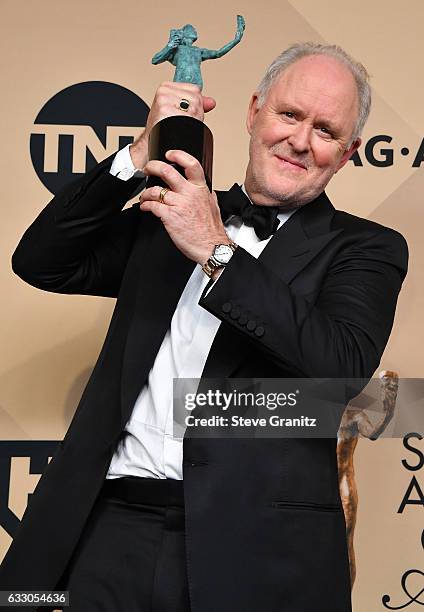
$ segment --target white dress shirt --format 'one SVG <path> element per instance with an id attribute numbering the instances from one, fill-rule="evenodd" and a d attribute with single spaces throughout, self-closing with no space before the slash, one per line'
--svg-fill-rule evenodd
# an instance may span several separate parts
<path id="1" fill-rule="evenodd" d="M 173 437 L 173 378 L 200 378 L 212 343 L 222 321 L 197 304 L 209 278 L 202 270 L 201 265 L 196 266 L 186 285 L 173 315 L 170 326 L 164 338 L 148 377 L 148 381 L 141 390 L 125 428 L 125 435 L 120 441 L 113 455 L 106 478 L 115 478 L 132 475 L 144 477 L 182 480 L 183 438 Z M 259 255 L 271 238 L 260 240 L 256 235 L 253 228 L 244 224 L 239 217 L 232 215 L 224 225 L 229 237 L 255 257 Z M 141 171 L 134 169 L 128 146 L 120 150 L 115 157 L 110 170 L 112 174 L 123 180 L 127 180 Z M 278 215 L 279 227 L 292 215 L 293 210 Z M 221 275 L 225 274 L 225 267 Z"/>

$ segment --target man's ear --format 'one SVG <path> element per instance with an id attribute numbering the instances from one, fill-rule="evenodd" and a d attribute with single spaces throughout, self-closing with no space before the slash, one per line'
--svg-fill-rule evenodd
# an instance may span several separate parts
<path id="1" fill-rule="evenodd" d="M 249 103 L 248 111 L 246 121 L 246 125 L 249 135 L 251 135 L 254 120 L 257 113 L 259 109 L 258 104 L 258 95 L 256 91 L 252 96 Z"/>
<path id="2" fill-rule="evenodd" d="M 336 172 L 338 172 L 347 162 L 353 154 L 359 147 L 362 141 L 361 138 L 357 138 L 352 144 L 345 152 L 342 157 L 337 167 Z"/>

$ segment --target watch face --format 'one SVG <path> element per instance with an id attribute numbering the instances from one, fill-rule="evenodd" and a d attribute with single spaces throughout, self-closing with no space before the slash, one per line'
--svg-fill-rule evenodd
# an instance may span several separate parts
<path id="1" fill-rule="evenodd" d="M 233 250 L 227 245 L 217 245 L 214 250 L 213 254 L 215 258 L 219 263 L 223 264 L 227 264 L 231 257 L 233 253 Z"/>

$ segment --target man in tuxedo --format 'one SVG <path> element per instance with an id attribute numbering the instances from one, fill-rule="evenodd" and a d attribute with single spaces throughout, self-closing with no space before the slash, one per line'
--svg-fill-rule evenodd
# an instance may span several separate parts
<path id="1" fill-rule="evenodd" d="M 13 269 L 27 282 L 46 291 L 118 297 L 104 345 L 65 438 L 40 480 L 0 570 L 0 589 L 69 590 L 71 612 L 151 610 L 155 612 L 282 612 L 351 612 L 350 581 L 344 517 L 338 488 L 336 438 L 175 438 L 172 434 L 172 378 L 370 378 L 378 366 L 392 328 L 398 294 L 407 270 L 408 247 L 399 232 L 334 208 L 323 191 L 334 174 L 342 168 L 360 144 L 360 135 L 371 105 L 366 70 L 338 47 L 303 43 L 286 50 L 272 63 L 250 102 L 246 125 L 250 136 L 249 161 L 244 182 L 225 192 L 209 193 L 200 164 L 184 151 L 168 151 L 167 160 L 185 168 L 185 178 L 170 165 L 147 158 L 147 136 L 158 119 L 184 113 L 201 120 L 216 104 L 192 84 L 165 83 L 157 90 L 144 133 L 131 145 L 106 159 L 55 197 L 28 228 L 13 255 Z M 123 210 L 126 202 L 143 188 L 144 175 L 158 175 L 169 187 L 144 189 L 137 203 Z"/>

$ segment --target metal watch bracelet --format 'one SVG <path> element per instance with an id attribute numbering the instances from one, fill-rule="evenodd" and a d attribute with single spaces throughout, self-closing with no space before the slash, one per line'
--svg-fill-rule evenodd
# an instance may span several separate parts
<path id="1" fill-rule="evenodd" d="M 213 254 L 212 254 L 205 263 L 202 267 L 202 270 L 211 278 L 215 270 L 225 267 L 226 264 L 220 262 L 215 258 Z M 231 241 L 230 243 L 226 244 L 226 246 L 230 247 L 233 252 L 235 251 L 238 246 L 235 242 Z M 214 245 L 214 249 L 219 246 L 221 245 Z"/>

